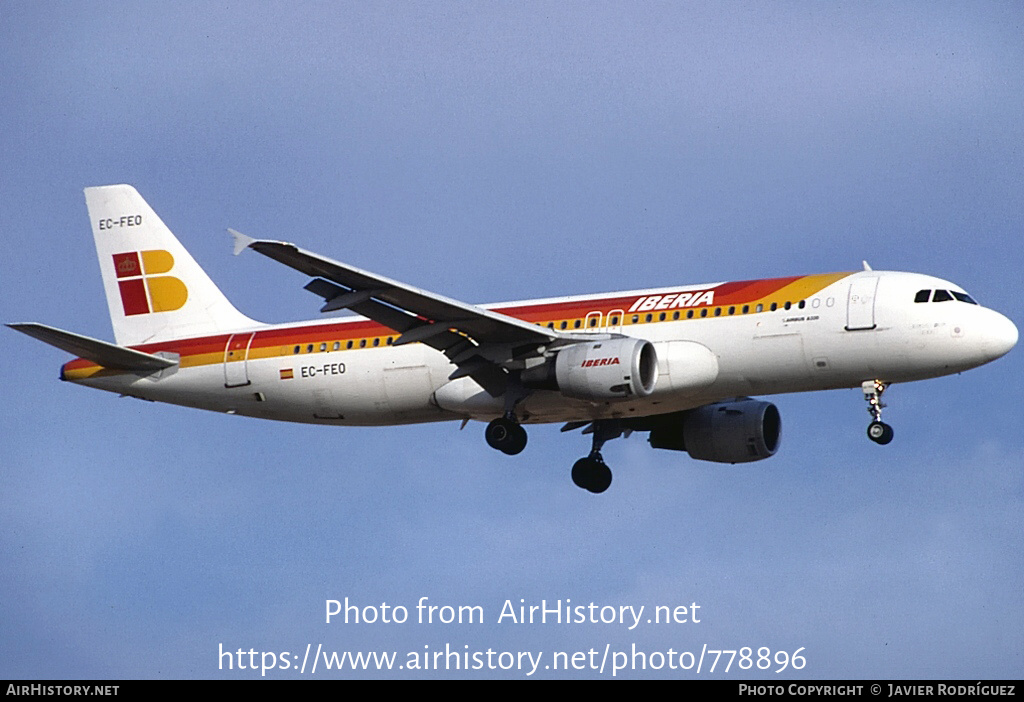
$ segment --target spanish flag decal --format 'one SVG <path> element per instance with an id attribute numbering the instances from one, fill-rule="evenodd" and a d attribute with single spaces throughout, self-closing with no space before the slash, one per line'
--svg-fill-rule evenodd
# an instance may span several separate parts
<path id="1" fill-rule="evenodd" d="M 289 379 L 293 379 L 294 375 L 293 369 L 290 368 L 286 369 L 280 369 L 280 379 L 282 380 Z"/>

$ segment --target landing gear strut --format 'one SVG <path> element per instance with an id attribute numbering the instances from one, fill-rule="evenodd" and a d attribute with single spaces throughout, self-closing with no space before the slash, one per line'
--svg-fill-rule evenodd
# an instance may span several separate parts
<path id="1" fill-rule="evenodd" d="M 868 428 L 867 435 L 873 441 L 881 445 L 889 444 L 895 435 L 891 426 L 881 421 L 882 410 L 886 405 L 881 401 L 882 395 L 888 384 L 876 379 L 871 381 L 866 381 L 861 385 L 865 398 L 869 405 L 868 410 L 873 419 Z"/>
<path id="2" fill-rule="evenodd" d="M 595 420 L 592 425 L 593 440 L 591 452 L 588 456 L 580 459 L 575 463 L 572 469 L 572 479 L 577 486 L 595 494 L 601 493 L 608 489 L 612 481 L 612 474 L 609 468 L 605 463 L 600 451 L 606 441 L 619 437 L 622 433 L 619 420 Z"/>

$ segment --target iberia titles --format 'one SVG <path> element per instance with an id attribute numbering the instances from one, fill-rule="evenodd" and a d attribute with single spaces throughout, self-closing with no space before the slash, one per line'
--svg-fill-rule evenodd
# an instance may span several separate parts
<path id="1" fill-rule="evenodd" d="M 589 359 L 583 361 L 579 366 L 585 368 L 590 367 L 614 365 L 620 365 L 620 359 L 617 357 L 607 357 L 603 358 Z"/>
<path id="2" fill-rule="evenodd" d="M 684 307 L 709 306 L 714 304 L 714 290 L 699 291 L 646 296 L 637 299 L 627 312 L 673 309 Z"/>

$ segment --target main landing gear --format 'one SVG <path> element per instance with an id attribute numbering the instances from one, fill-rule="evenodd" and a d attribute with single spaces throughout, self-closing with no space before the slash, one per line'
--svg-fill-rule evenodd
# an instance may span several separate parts
<path id="1" fill-rule="evenodd" d="M 600 453 L 595 451 L 586 457 L 579 459 L 572 467 L 572 479 L 575 485 L 592 493 L 597 494 L 604 492 L 610 485 L 612 481 L 612 474 L 609 468 L 605 463 Z"/>
<path id="2" fill-rule="evenodd" d="M 511 414 L 492 420 L 488 425 L 485 431 L 485 438 L 489 446 L 508 455 L 515 455 L 523 451 L 527 443 L 527 433 L 516 419 L 514 414 Z"/>
<path id="3" fill-rule="evenodd" d="M 871 381 L 866 381 L 861 385 L 865 398 L 869 405 L 868 410 L 873 419 L 867 430 L 868 438 L 881 445 L 889 444 L 895 435 L 891 426 L 881 421 L 882 410 L 886 405 L 881 401 L 882 395 L 888 384 L 876 379 Z"/>
<path id="4" fill-rule="evenodd" d="M 576 461 L 571 472 L 573 482 L 579 487 L 596 494 L 606 491 L 612 482 L 612 473 L 600 453 L 605 442 L 631 432 L 623 429 L 619 420 L 611 419 L 588 422 L 572 422 L 563 427 L 562 431 L 567 431 L 588 425 L 583 433 L 592 433 L 592 448 L 589 455 Z M 490 446 L 508 455 L 516 455 L 525 448 L 528 436 L 513 412 L 491 421 L 485 431 L 485 439 Z"/>
<path id="5" fill-rule="evenodd" d="M 616 420 L 595 420 L 587 431 L 591 431 L 593 435 L 592 449 L 588 456 L 580 459 L 575 463 L 572 469 L 572 481 L 579 487 L 595 494 L 601 493 L 608 489 L 612 481 L 612 472 L 605 463 L 600 450 L 606 441 L 619 437 L 622 433 L 620 422 Z"/>
<path id="6" fill-rule="evenodd" d="M 516 455 L 523 451 L 527 443 L 527 433 L 519 423 L 515 411 L 515 406 L 529 395 L 529 391 L 524 389 L 518 373 L 510 377 L 508 386 L 504 398 L 504 416 L 492 420 L 488 425 L 485 431 L 485 438 L 489 446 L 508 455 Z"/>

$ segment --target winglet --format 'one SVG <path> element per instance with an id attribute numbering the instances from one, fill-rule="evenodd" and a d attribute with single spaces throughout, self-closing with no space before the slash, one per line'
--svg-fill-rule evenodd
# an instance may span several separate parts
<path id="1" fill-rule="evenodd" d="M 232 236 L 234 240 L 234 248 L 233 252 L 236 256 L 257 241 L 257 240 L 228 227 L 228 231 Z"/>
<path id="2" fill-rule="evenodd" d="M 871 271 L 873 270 L 866 260 L 862 261 L 864 271 Z"/>

